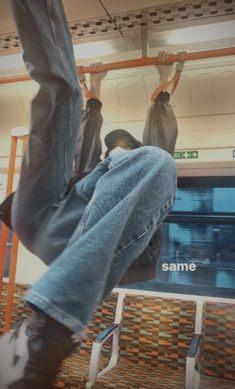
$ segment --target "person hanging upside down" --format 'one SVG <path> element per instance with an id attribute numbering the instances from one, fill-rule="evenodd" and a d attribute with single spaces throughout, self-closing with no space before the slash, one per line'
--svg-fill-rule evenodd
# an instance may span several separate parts
<path id="1" fill-rule="evenodd" d="M 176 187 L 176 169 L 174 160 L 170 154 L 176 139 L 169 134 L 160 149 L 154 141 L 149 145 L 149 137 L 154 137 L 155 126 L 149 122 L 149 134 L 146 126 L 143 139 L 144 145 L 139 147 L 124 147 L 125 151 L 110 152 L 102 162 L 95 146 L 99 141 L 99 129 L 102 121 L 100 112 L 101 104 L 96 95 L 88 99 L 86 109 L 82 115 L 82 93 L 78 81 L 70 36 L 61 1 L 27 0 L 11 0 L 12 9 L 23 49 L 23 57 L 29 74 L 41 87 L 32 102 L 30 136 L 17 189 L 11 198 L 10 211 L 10 226 L 25 246 L 49 265 L 48 270 L 29 290 L 24 300 L 32 309 L 31 317 L 23 320 L 13 329 L 0 338 L 0 389 L 51 389 L 63 360 L 78 346 L 94 310 L 120 281 L 131 265 L 143 252 L 173 205 Z M 96 135 L 87 136 L 88 122 L 91 130 L 94 116 L 99 125 Z M 75 158 L 76 173 L 80 179 L 71 181 Z M 113 151 L 114 145 L 109 135 L 105 142 Z M 84 161 L 83 157 L 87 146 L 89 142 L 88 152 L 93 151 Z"/>

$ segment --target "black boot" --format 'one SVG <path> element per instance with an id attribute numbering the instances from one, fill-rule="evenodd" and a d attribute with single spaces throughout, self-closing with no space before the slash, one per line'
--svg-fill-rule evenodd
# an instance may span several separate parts
<path id="1" fill-rule="evenodd" d="M 73 333 L 67 328 L 53 319 L 42 313 L 34 313 L 31 317 L 17 324 L 15 329 L 11 330 L 0 338 L 0 389 L 51 389 L 62 362 L 75 348 L 79 342 L 73 339 Z"/>

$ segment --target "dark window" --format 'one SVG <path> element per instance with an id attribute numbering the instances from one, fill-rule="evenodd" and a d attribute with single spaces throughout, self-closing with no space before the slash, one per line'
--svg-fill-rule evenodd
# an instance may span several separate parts
<path id="1" fill-rule="evenodd" d="M 162 248 L 161 257 L 158 263 L 157 276 L 157 280 L 167 282 L 191 285 L 194 289 L 203 287 L 224 288 L 230 288 L 235 293 L 235 203 L 235 177 L 196 177 L 194 178 L 183 178 L 179 179 L 175 203 L 171 213 L 166 219 L 162 227 Z M 162 263 L 178 263 L 195 264 L 197 270 L 193 271 L 162 271 Z"/>
<path id="2" fill-rule="evenodd" d="M 235 298 L 235 177 L 187 177 L 178 179 L 178 187 L 174 207 L 161 226 L 161 237 L 162 243 L 161 254 L 157 261 L 155 279 L 135 286 L 143 289 L 167 291 L 172 292 L 227 297 Z"/>

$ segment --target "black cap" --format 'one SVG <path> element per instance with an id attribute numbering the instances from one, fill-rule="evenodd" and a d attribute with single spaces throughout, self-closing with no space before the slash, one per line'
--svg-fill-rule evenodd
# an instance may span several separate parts
<path id="1" fill-rule="evenodd" d="M 117 129 L 110 132 L 105 136 L 104 141 L 108 149 L 111 149 L 114 142 L 119 138 L 124 137 L 129 139 L 133 145 L 133 148 L 137 148 L 143 145 L 142 144 L 140 141 L 139 141 L 127 131 L 123 129 Z"/>

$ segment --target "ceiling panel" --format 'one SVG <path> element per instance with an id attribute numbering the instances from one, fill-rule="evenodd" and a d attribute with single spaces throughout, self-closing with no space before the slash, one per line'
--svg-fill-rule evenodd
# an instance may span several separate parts
<path id="1" fill-rule="evenodd" d="M 63 0 L 63 2 L 67 19 L 71 22 L 75 20 L 82 20 L 92 18 L 100 17 L 105 15 L 105 12 L 98 0 L 85 0 L 87 1 L 79 0 Z M 9 0 L 0 0 L 0 34 L 12 32 L 16 30 L 12 15 L 11 13 L 10 2 Z"/>
<path id="2" fill-rule="evenodd" d="M 219 47 L 234 46 L 235 32 L 234 18 L 235 10 L 235 0 L 118 0 L 63 0 L 75 51 L 75 56 L 79 63 L 86 64 L 99 61 L 110 62 L 141 56 L 141 30 L 145 28 L 148 32 L 150 55 L 154 55 L 158 50 L 166 49 L 177 51 L 183 50 L 194 51 Z M 8 0 L 0 0 L 0 56 L 0 75 L 20 73 L 23 68 L 22 60 L 11 54 L 18 54 L 21 50 L 12 17 Z M 107 8 L 115 22 L 105 13 L 101 3 Z M 199 27 L 198 31 L 193 30 L 193 26 Z"/>
<path id="3" fill-rule="evenodd" d="M 12 17 L 9 0 L 1 0 L 0 3 L 0 34 L 7 33 L 9 33 L 15 31 L 15 25 Z"/>
<path id="4" fill-rule="evenodd" d="M 121 0 L 117 1 L 113 0 L 102 0 L 103 3 L 108 10 L 111 14 L 129 11 L 134 10 L 147 8 L 152 7 L 157 7 L 162 5 L 171 4 L 179 4 L 183 2 L 184 2 L 184 0 L 180 0 L 176 1 L 172 0 L 131 0 Z"/>
<path id="5" fill-rule="evenodd" d="M 65 9 L 66 16 L 69 22 L 71 22 L 75 20 L 81 20 L 94 18 L 104 16 L 105 12 L 103 8 L 98 0 L 63 0 L 64 9 Z M 113 3 L 116 0 L 112 0 Z"/>
<path id="6" fill-rule="evenodd" d="M 69 22 L 76 21 L 81 21 L 87 19 L 91 19 L 107 15 L 99 0 L 62 0 L 65 10 L 66 16 Z M 115 0 L 102 0 L 102 2 L 111 14 L 116 13 L 123 12 L 157 6 L 164 4 L 175 3 L 174 1 L 170 0 L 143 0 L 121 0 L 117 1 Z M 13 19 L 11 13 L 10 4 L 10 0 L 0 0 L 0 34 L 15 31 L 15 27 Z M 178 0 L 177 3 L 184 1 L 185 0 Z"/>

